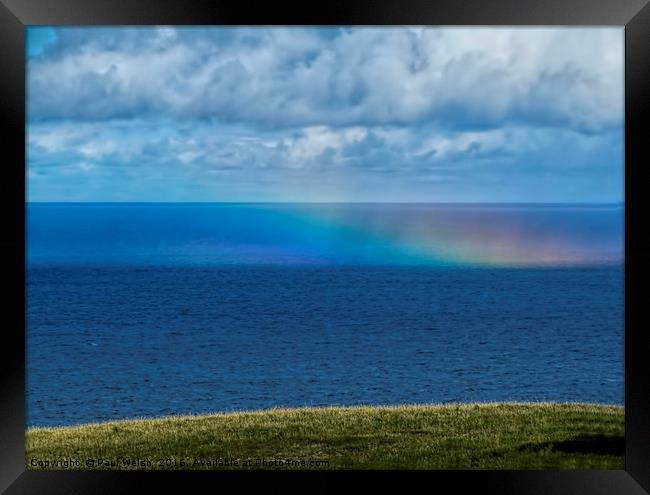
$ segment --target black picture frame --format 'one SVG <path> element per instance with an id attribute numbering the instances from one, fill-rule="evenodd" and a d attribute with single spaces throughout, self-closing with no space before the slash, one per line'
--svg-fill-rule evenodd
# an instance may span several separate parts
<path id="1" fill-rule="evenodd" d="M 329 0 L 325 2 L 290 3 L 236 0 L 0 0 L 0 114 L 4 157 L 1 199 L 5 222 L 2 229 L 3 336 L 0 348 L 0 489 L 10 493 L 120 493 L 148 488 L 155 483 L 172 490 L 202 479 L 218 490 L 224 481 L 235 481 L 241 489 L 251 480 L 262 478 L 268 483 L 284 483 L 297 478 L 337 486 L 349 479 L 350 472 L 271 472 L 259 473 L 221 472 L 217 473 L 25 471 L 25 169 L 18 164 L 25 163 L 25 25 L 207 25 L 211 24 L 268 25 L 612 25 L 625 27 L 625 410 L 626 446 L 625 471 L 451 471 L 355 473 L 382 483 L 397 476 L 417 476 L 430 487 L 450 483 L 457 489 L 472 487 L 497 493 L 542 494 L 584 493 L 603 494 L 650 494 L 650 373 L 643 336 L 649 327 L 644 311 L 643 281 L 648 273 L 647 248 L 643 210 L 644 194 L 643 168 L 650 164 L 650 147 L 646 146 L 643 122 L 650 118 L 650 7 L 647 0 L 373 0 Z"/>

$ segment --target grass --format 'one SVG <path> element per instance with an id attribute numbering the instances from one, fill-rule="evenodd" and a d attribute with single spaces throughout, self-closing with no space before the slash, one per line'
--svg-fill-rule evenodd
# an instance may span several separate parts
<path id="1" fill-rule="evenodd" d="M 599 469 L 624 469 L 624 412 L 623 407 L 577 404 L 535 403 L 495 403 L 485 404 L 327 408 L 274 409 L 268 411 L 128 420 L 71 427 L 31 428 L 26 431 L 26 469 L 237 469 Z"/>

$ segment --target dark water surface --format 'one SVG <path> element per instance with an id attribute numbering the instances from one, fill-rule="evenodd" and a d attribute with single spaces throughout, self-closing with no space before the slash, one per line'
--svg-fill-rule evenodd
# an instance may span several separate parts
<path id="1" fill-rule="evenodd" d="M 606 229 L 564 229 L 568 240 L 560 238 L 554 221 L 553 239 L 574 247 L 571 260 L 596 253 L 593 242 L 582 252 L 574 236 L 598 240 L 608 251 L 608 264 L 533 267 L 492 264 L 433 263 L 415 262 L 423 251 L 403 250 L 403 244 L 386 245 L 376 231 L 357 234 L 355 229 L 310 224 L 310 236 L 299 235 L 275 216 L 280 232 L 269 228 L 270 219 L 244 228 L 234 220 L 228 229 L 217 218 L 213 237 L 186 226 L 186 233 L 155 237 L 155 231 L 166 232 L 163 221 L 138 238 L 137 218 L 112 213 L 93 217 L 86 210 L 70 207 L 68 216 L 55 209 L 28 216 L 27 335 L 27 401 L 29 425 L 61 425 L 130 417 L 290 406 L 464 402 L 469 401 L 539 400 L 623 403 L 623 264 L 610 264 L 618 241 L 610 220 L 592 222 Z M 392 265 L 380 262 L 399 252 L 410 262 Z M 262 264 L 250 253 L 273 253 L 273 263 Z M 219 263 L 210 263 L 208 246 L 215 246 Z M 186 255 L 199 252 L 202 263 L 191 263 Z M 331 242 L 325 247 L 309 240 L 319 236 Z M 371 238 L 377 245 L 370 251 L 362 240 Z M 167 254 L 182 251 L 183 256 L 171 259 Z M 184 248 L 180 251 L 169 248 L 170 243 Z M 140 262 L 148 252 L 150 263 Z"/>

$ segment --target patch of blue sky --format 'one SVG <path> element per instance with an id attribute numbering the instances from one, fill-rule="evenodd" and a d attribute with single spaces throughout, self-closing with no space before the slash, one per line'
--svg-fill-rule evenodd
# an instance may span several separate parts
<path id="1" fill-rule="evenodd" d="M 49 47 L 55 45 L 58 37 L 55 29 L 47 26 L 28 26 L 26 30 L 27 56 L 30 58 L 40 55 Z"/>

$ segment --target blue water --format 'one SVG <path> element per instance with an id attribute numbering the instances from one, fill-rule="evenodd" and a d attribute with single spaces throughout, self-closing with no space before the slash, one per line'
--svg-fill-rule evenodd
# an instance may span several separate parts
<path id="1" fill-rule="evenodd" d="M 574 246 L 570 260 L 601 259 L 607 262 L 547 265 L 542 267 L 459 263 L 421 249 L 386 234 L 386 227 L 362 229 L 355 207 L 315 221 L 292 207 L 211 206 L 109 205 L 30 205 L 28 212 L 27 333 L 27 425 L 62 425 L 131 417 L 298 406 L 522 400 L 601 402 L 623 405 L 623 261 L 611 262 L 621 251 L 620 209 L 554 207 L 519 210 L 517 224 L 536 225 L 535 240 L 543 239 L 542 224 L 553 242 Z M 450 214 L 432 207 L 429 213 L 412 214 L 421 225 L 437 225 Z M 507 207 L 491 219 L 503 230 L 514 214 Z M 589 227 L 566 229 L 563 222 Z"/>

